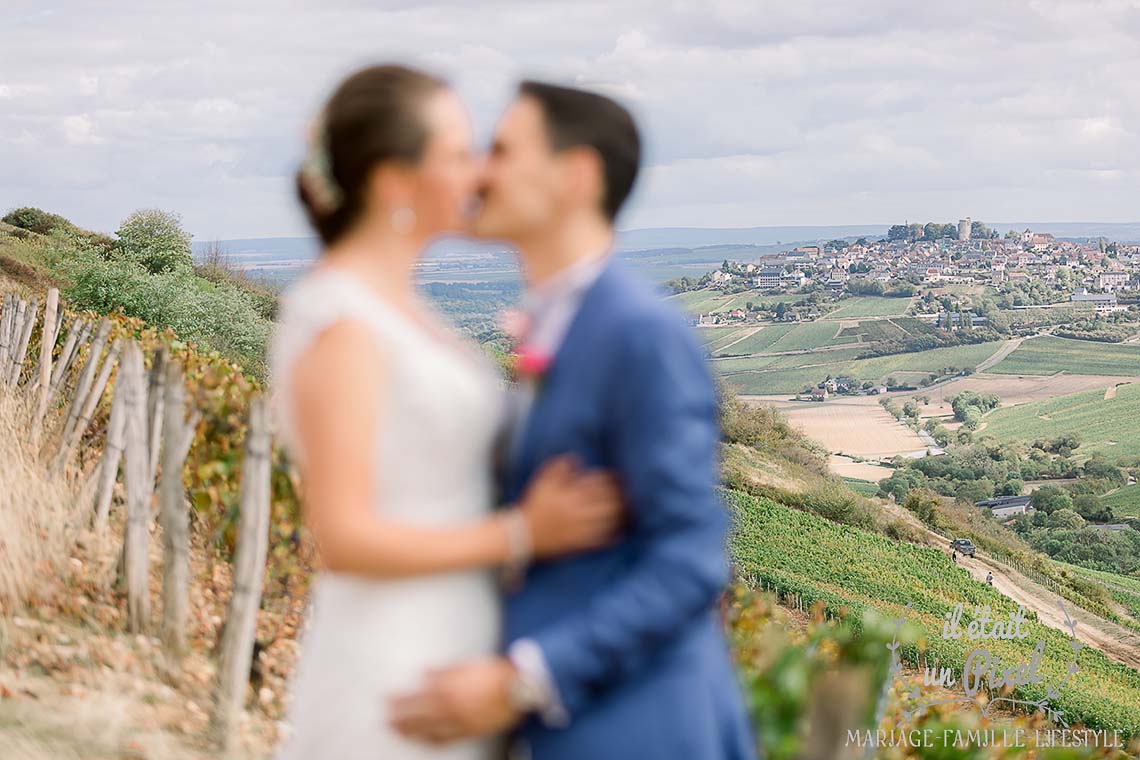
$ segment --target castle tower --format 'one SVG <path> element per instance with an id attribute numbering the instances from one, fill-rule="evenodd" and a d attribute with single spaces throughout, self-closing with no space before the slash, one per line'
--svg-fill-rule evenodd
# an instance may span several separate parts
<path id="1" fill-rule="evenodd" d="M 966 217 L 965 219 L 960 219 L 958 225 L 958 239 L 964 241 L 968 241 L 971 235 L 972 221 L 970 217 Z"/>

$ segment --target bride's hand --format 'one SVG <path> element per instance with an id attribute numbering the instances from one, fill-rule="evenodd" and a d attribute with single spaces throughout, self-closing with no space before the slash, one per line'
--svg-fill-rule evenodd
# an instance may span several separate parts
<path id="1" fill-rule="evenodd" d="M 612 542 L 617 536 L 624 515 L 620 492 L 615 477 L 602 471 L 582 472 L 573 457 L 563 456 L 549 461 L 542 467 L 528 486 L 522 499 L 521 510 L 530 532 L 533 554 L 539 557 L 550 557 L 597 548 Z"/>

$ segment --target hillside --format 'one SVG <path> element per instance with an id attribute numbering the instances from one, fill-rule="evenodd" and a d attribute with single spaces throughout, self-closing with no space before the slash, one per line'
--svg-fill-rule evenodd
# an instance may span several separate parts
<path id="1" fill-rule="evenodd" d="M 1079 451 L 1083 454 L 1101 453 L 1112 458 L 1140 456 L 1140 427 L 1135 422 L 1140 414 L 1140 384 L 1122 380 L 1122 384 L 1106 390 L 1091 390 L 996 410 L 984 417 L 983 435 L 1002 441 L 1033 441 L 1039 439 L 1051 439 L 1067 433 L 1078 433 L 1080 441 Z M 1140 373 L 1139 366 L 1131 368 L 1134 375 Z"/>
<path id="2" fill-rule="evenodd" d="M 903 507 L 856 494 L 828 470 L 828 454 L 771 408 L 748 405 L 727 394 L 723 404 L 725 496 L 736 520 L 731 546 L 740 576 L 727 600 L 737 660 L 743 662 L 771 758 L 793 758 L 796 738 L 823 731 L 823 721 L 810 718 L 829 673 L 839 664 L 882 672 L 891 635 L 881 623 L 911 601 L 914 613 L 904 650 L 911 668 L 890 691 L 888 713 L 894 721 L 907 703 L 906 689 L 921 682 L 916 656 L 922 646 L 960 669 L 964 652 L 919 631 L 936 632 L 940 615 L 954 602 L 987 603 L 1004 614 L 1013 604 L 948 561 L 941 538 Z M 203 738 L 214 647 L 220 635 L 220 594 L 228 593 L 227 566 L 237 502 L 241 417 L 255 385 L 218 352 L 199 351 L 139 320 L 116 317 L 117 328 L 144 335 L 149 350 L 175 346 L 193 371 L 192 397 L 212 404 L 191 451 L 185 482 L 194 503 L 192 578 L 202 611 L 191 636 L 190 675 L 170 683 L 156 642 L 124 633 L 125 599 L 109 582 L 117 555 L 82 532 L 62 534 L 50 566 L 59 570 L 30 578 L 33 595 L 63 599 L 62 588 L 81 586 L 90 566 L 99 568 L 98 582 L 85 587 L 81 602 L 21 607 L 19 625 L 0 631 L 0 687 L 12 685 L 19 697 L 0 701 L 0 752 L 14 747 L 32 757 L 53 757 L 46 746 L 73 747 L 81 741 L 67 735 L 52 715 L 104 706 L 105 691 L 94 691 L 102 667 L 111 667 L 121 699 L 115 708 L 119 721 L 93 756 L 112 758 L 124 746 L 139 757 L 206 757 Z M 296 636 L 306 570 L 296 548 L 306 545 L 296 524 L 295 498 L 285 469 L 274 469 L 269 583 L 258 623 L 255 681 L 246 698 L 250 757 L 261 757 L 276 731 Z M 1139 733 L 1140 675 L 1093 651 L 1082 653 L 1080 687 L 1067 690 L 1057 702 L 1067 719 Z M 0 234 L 0 257 L 15 249 L 21 269 L 0 271 L 0 289 L 37 295 L 42 281 L 76 273 L 59 265 L 50 246 L 19 241 L 7 248 Z M 975 535 L 982 548 L 1012 552 L 1016 544 L 1001 532 L 947 512 L 947 529 Z M 104 403 L 96 414 L 97 433 L 85 439 L 80 476 L 68 488 L 86 482 L 102 444 L 108 409 Z M 948 725 L 1003 725 L 1011 721 L 1041 721 L 998 710 L 987 720 L 946 710 L 929 716 Z M 1048 642 L 1044 673 L 1057 677 L 1066 640 L 1060 632 L 1035 623 L 1030 632 Z M 1066 586 L 1064 599 L 1095 608 L 1097 602 Z M 1027 645 L 1017 641 L 1001 652 L 1024 658 Z M 864 681 L 863 698 L 878 691 L 879 680 Z M 86 720 L 77 736 L 93 735 L 98 725 Z M 800 679 L 804 689 L 788 689 L 788 678 Z M 1082 625 L 1097 625 L 1091 615 L 1081 617 Z M 186 713 L 168 707 L 187 704 Z M 91 656 L 93 649 L 115 655 Z M 191 276 L 207 279 L 199 268 Z M 773 611 L 776 598 L 785 609 Z"/>
<path id="3" fill-rule="evenodd" d="M 996 590 L 974 580 L 965 569 L 953 565 L 943 551 L 913 546 L 851 527 L 839 525 L 804 512 L 788 508 L 769 499 L 729 493 L 737 518 L 732 547 L 743 572 L 758 582 L 801 595 L 807 603 L 822 602 L 829 611 L 859 613 L 870 606 L 889 615 L 902 615 L 926 631 L 927 655 L 960 671 L 968 651 L 961 643 L 937 637 L 945 615 L 954 604 L 989 605 L 999 618 L 1016 611 L 1016 604 Z M 1117 727 L 1132 733 L 1140 732 L 1140 672 L 1116 663 L 1091 648 L 1080 655 L 1081 678 L 1074 687 L 1063 691 L 1057 702 L 1070 720 L 1079 720 L 1092 727 Z M 1040 669 L 1050 682 L 1064 681 L 1065 666 L 1072 654 L 1066 637 L 1055 629 L 1031 621 L 1028 641 L 991 642 L 996 655 L 1027 661 L 1038 638 L 1046 642 L 1046 653 Z M 1024 697 L 1038 699 L 1046 694 L 1043 686 L 1024 686 Z"/>

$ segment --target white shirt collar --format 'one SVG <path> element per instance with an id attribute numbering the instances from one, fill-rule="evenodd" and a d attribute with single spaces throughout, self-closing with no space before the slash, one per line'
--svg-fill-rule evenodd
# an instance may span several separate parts
<path id="1" fill-rule="evenodd" d="M 586 293 L 600 275 L 611 257 L 608 252 L 601 255 L 582 260 L 562 270 L 539 285 L 526 289 L 521 302 L 521 308 L 530 320 L 530 324 L 525 341 L 530 347 L 544 353 L 551 354 L 556 353 L 577 312 Z"/>

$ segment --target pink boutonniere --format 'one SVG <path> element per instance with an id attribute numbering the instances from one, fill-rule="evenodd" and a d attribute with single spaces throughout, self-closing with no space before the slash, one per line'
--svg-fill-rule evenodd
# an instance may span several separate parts
<path id="1" fill-rule="evenodd" d="M 532 326 L 532 320 L 525 312 L 515 309 L 508 309 L 499 316 L 499 326 L 507 334 L 512 347 L 509 357 L 509 377 L 514 383 L 529 382 L 540 388 L 543 380 L 550 367 L 553 357 L 526 343 Z"/>
<path id="2" fill-rule="evenodd" d="M 527 346 L 521 346 L 512 353 L 516 381 L 525 380 L 540 381 L 549 369 L 551 362 L 551 356 L 538 352 Z"/>

